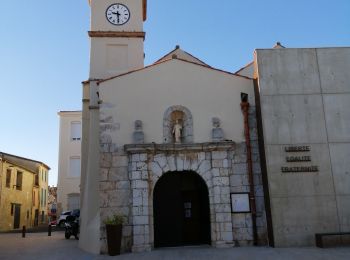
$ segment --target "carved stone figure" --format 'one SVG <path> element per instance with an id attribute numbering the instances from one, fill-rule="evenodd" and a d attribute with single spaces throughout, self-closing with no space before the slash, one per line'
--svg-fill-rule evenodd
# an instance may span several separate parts
<path id="1" fill-rule="evenodd" d="M 214 128 L 220 128 L 220 119 L 216 117 L 213 117 L 212 120 L 212 124 Z"/>
<path id="2" fill-rule="evenodd" d="M 135 126 L 135 131 L 133 133 L 133 143 L 140 144 L 144 143 L 144 139 L 143 124 L 141 120 L 136 120 L 135 123 L 134 128 Z"/>
<path id="3" fill-rule="evenodd" d="M 212 141 L 216 142 L 221 141 L 224 139 L 224 135 L 223 130 L 220 126 L 220 119 L 216 117 L 212 118 L 212 123 L 213 127 L 212 132 Z"/>
<path id="4" fill-rule="evenodd" d="M 180 120 L 176 120 L 176 122 L 173 128 L 173 131 L 172 132 L 174 136 L 175 143 L 181 143 L 182 129 L 183 128 L 179 121 Z"/>

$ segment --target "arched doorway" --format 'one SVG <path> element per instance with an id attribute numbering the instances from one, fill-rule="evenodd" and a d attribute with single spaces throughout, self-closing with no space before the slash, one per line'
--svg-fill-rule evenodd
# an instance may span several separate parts
<path id="1" fill-rule="evenodd" d="M 154 189 L 153 199 L 154 221 L 154 247 L 179 246 L 205 244 L 210 244 L 210 218 L 208 188 L 202 178 L 197 173 L 187 171 L 181 172 L 170 172 L 163 175 L 158 181 Z"/>

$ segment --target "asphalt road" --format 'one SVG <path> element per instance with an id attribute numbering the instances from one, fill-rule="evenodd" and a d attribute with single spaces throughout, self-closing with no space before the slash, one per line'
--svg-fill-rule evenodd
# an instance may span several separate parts
<path id="1" fill-rule="evenodd" d="M 47 237 L 47 233 L 27 233 L 26 238 L 22 238 L 20 234 L 0 234 L 0 260 L 29 259 L 48 259 L 52 260 L 57 259 L 82 259 L 86 260 L 95 259 L 115 259 L 124 260 L 145 259 L 156 260 L 165 259 L 169 260 L 186 259 L 195 259 L 204 260 L 208 259 L 212 260 L 217 259 L 223 260 L 227 259 L 244 260 L 242 259 L 257 260 L 283 260 L 304 260 L 335 260 L 339 259 L 344 260 L 350 259 L 350 247 L 341 247 L 321 249 L 317 248 L 278 248 L 256 247 L 239 247 L 228 249 L 216 249 L 208 246 L 158 249 L 151 252 L 134 254 L 125 254 L 118 256 L 112 257 L 104 255 L 93 255 L 83 251 L 78 248 L 78 241 L 73 238 L 66 240 L 62 231 L 58 232 L 53 232 L 51 237 Z"/>

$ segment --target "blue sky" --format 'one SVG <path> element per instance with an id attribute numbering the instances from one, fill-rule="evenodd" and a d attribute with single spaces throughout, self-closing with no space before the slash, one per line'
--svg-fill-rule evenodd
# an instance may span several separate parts
<path id="1" fill-rule="evenodd" d="M 89 57 L 89 39 L 87 35 L 89 28 L 89 8 L 87 0 L 62 0 L 58 1 L 38 0 L 26 0 L 8 1 L 2 0 L 0 4 L 0 109 L 1 113 L 0 128 L 0 151 L 14 154 L 45 162 L 51 167 L 50 185 L 55 185 L 57 181 L 58 139 L 59 122 L 57 112 L 63 110 L 81 110 L 81 81 L 88 79 Z M 146 66 L 174 48 L 178 44 L 185 50 L 212 66 L 229 71 L 234 71 L 251 61 L 254 49 L 259 48 L 271 48 L 278 40 L 287 47 L 321 47 L 350 46 L 350 0 L 291 0 L 287 1 L 267 0 L 222 0 L 218 1 L 196 0 L 160 1 L 148 0 L 148 18 L 145 24 L 146 38 L 145 42 Z"/>

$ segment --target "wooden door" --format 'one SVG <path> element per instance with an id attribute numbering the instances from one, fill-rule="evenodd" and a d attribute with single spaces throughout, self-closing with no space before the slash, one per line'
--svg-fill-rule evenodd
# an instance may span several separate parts
<path id="1" fill-rule="evenodd" d="M 39 211 L 37 208 L 35 211 L 34 224 L 34 226 L 38 226 L 39 220 Z"/>
<path id="2" fill-rule="evenodd" d="M 21 209 L 21 205 L 15 204 L 14 207 L 14 229 L 16 229 L 20 228 L 20 217 Z"/>
<path id="3" fill-rule="evenodd" d="M 209 201 L 208 192 L 206 185 L 200 176 L 192 172 L 174 172 L 165 174 L 157 183 L 154 192 L 154 225 L 155 247 L 161 247 L 178 246 L 202 244 L 206 244 L 210 243 Z"/>

